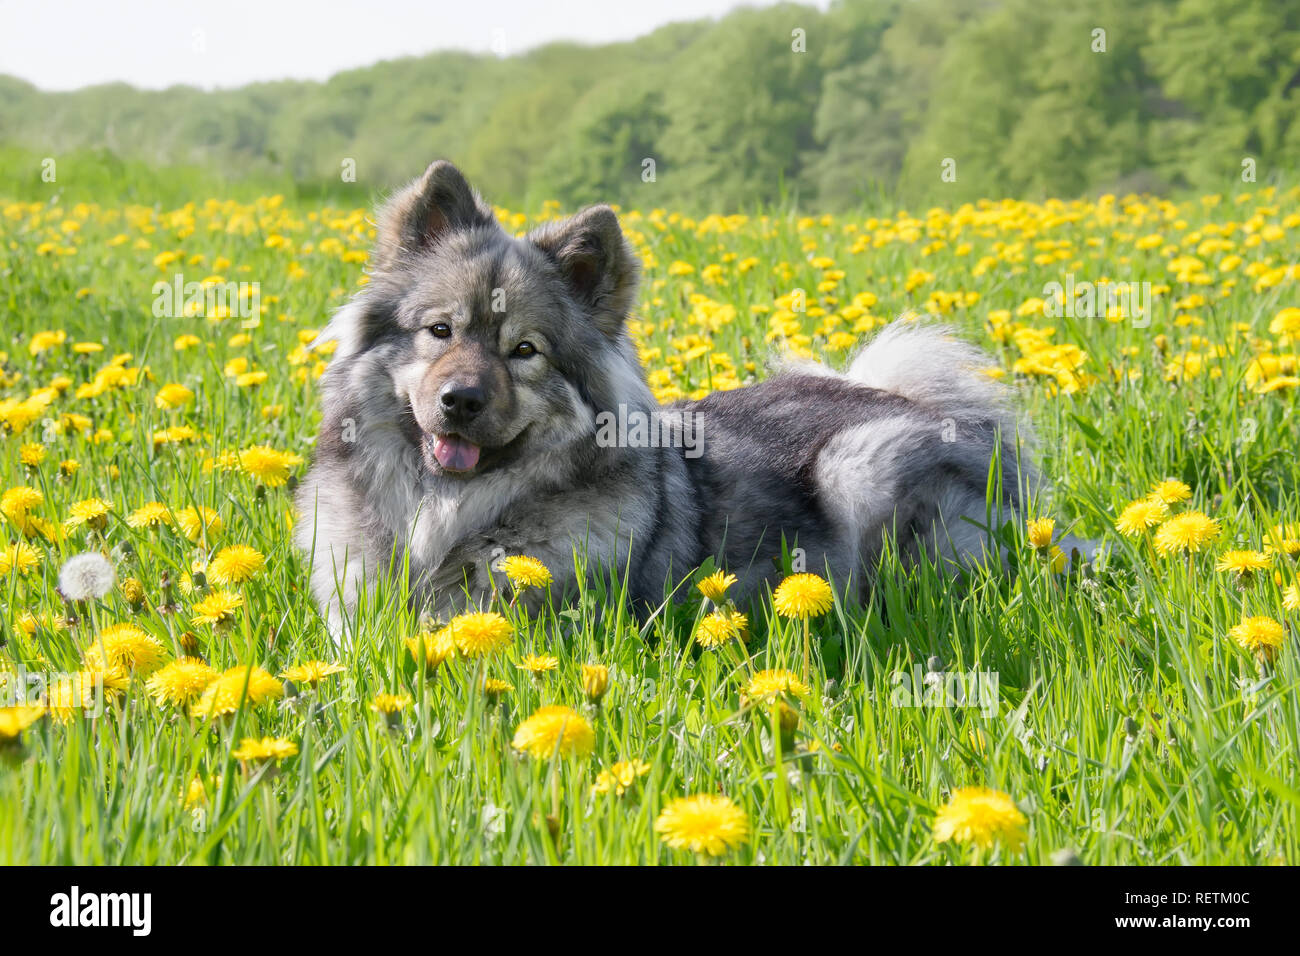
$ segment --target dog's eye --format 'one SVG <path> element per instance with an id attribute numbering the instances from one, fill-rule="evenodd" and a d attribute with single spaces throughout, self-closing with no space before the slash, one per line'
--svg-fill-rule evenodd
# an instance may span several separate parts
<path id="1" fill-rule="evenodd" d="M 443 322 L 439 322 L 428 327 L 428 331 L 437 338 L 445 338 L 450 337 L 452 331 L 450 325 Z"/>
<path id="2" fill-rule="evenodd" d="M 535 346 L 530 341 L 521 341 L 515 348 L 511 354 L 517 357 L 529 357 L 535 355 L 537 351 Z"/>

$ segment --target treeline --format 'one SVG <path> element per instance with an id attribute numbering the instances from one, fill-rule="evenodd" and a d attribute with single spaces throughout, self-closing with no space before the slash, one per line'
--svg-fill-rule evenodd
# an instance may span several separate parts
<path id="1" fill-rule="evenodd" d="M 1292 0 L 1095 0 L 1077 6 L 1041 0 L 844 0 L 825 12 L 799 5 L 739 10 L 720 20 L 673 24 L 632 42 L 598 46 L 557 44 L 507 58 L 446 52 L 386 62 L 316 82 L 276 82 L 210 93 L 183 87 L 154 92 L 114 85 L 50 94 L 0 76 L 0 143 L 54 157 L 92 148 L 149 164 L 199 166 L 235 178 L 271 178 L 323 189 L 381 189 L 417 174 L 432 157 L 451 157 L 493 199 L 523 204 L 553 197 L 568 206 L 595 200 L 728 211 L 792 201 L 829 210 L 859 205 L 881 195 L 950 202 L 984 196 L 1074 195 L 1099 190 L 1230 189 L 1251 169 L 1260 182 L 1300 168 L 1300 4 Z"/>

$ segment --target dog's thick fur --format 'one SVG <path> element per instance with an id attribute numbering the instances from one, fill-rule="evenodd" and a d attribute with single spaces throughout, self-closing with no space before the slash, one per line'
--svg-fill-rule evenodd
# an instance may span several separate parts
<path id="1" fill-rule="evenodd" d="M 963 563 L 988 554 L 990 472 L 994 471 L 994 521 L 1013 516 L 1030 471 L 1017 452 L 1016 427 L 999 385 L 981 371 L 989 359 L 939 327 L 901 320 L 879 333 L 841 374 L 815 362 L 786 366 L 762 383 L 661 408 L 654 399 L 624 325 L 635 296 L 639 263 L 611 208 L 598 205 L 518 239 L 508 235 L 451 163 L 437 162 L 381 209 L 370 283 L 334 317 L 321 337 L 338 343 L 321 385 L 323 416 L 313 466 L 299 492 L 298 544 L 312 556 L 312 591 L 337 631 L 367 585 L 396 573 L 408 575 L 412 595 L 439 613 L 481 600 L 497 585 L 491 563 L 505 553 L 541 558 L 562 588 L 574 584 L 575 553 L 627 580 L 637 605 L 652 608 L 709 556 L 739 576 L 742 597 L 773 577 L 783 545 L 801 548 L 808 570 L 830 575 L 842 586 L 862 586 L 889 535 L 903 554 Z M 672 437 L 700 439 L 702 455 L 683 447 L 631 447 L 598 440 L 598 415 L 663 416 Z"/>

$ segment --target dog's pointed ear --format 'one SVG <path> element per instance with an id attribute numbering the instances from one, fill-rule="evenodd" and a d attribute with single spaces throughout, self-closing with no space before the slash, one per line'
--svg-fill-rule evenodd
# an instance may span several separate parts
<path id="1" fill-rule="evenodd" d="M 450 233 L 475 227 L 497 225 L 492 209 L 479 198 L 459 170 L 451 162 L 440 160 L 431 164 L 420 178 L 398 192 L 384 206 L 379 212 L 374 266 L 382 270 L 390 267 L 403 256 L 433 248 Z"/>
<path id="2" fill-rule="evenodd" d="M 580 302 L 588 309 L 598 327 L 608 335 L 620 334 L 636 294 L 640 262 L 635 251 L 622 232 L 616 214 L 608 205 L 597 205 L 585 209 L 569 219 L 545 225 L 530 235 L 529 240 L 555 262 Z"/>

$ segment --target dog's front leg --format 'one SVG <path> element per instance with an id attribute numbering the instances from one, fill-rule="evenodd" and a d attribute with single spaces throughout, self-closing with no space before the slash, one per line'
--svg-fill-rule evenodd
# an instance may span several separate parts
<path id="1" fill-rule="evenodd" d="M 561 533 L 555 539 L 540 541 L 530 535 L 526 540 L 503 534 L 484 534 L 459 544 L 448 553 L 435 572 L 419 582 L 416 590 L 425 596 L 426 603 L 443 617 L 469 610 L 486 608 L 498 594 L 532 614 L 539 612 L 546 603 L 548 594 L 559 602 L 577 591 L 577 575 L 572 541 Z M 516 594 L 500 564 L 504 558 L 522 555 L 532 557 L 542 562 L 551 573 L 552 580 L 549 588 L 523 588 Z"/>
<path id="2" fill-rule="evenodd" d="M 486 609 L 505 583 L 504 575 L 497 575 L 492 569 L 492 563 L 500 558 L 501 550 L 488 536 L 477 535 L 452 548 L 435 569 L 413 582 L 413 591 L 438 615 L 444 617 L 475 609 Z"/>

